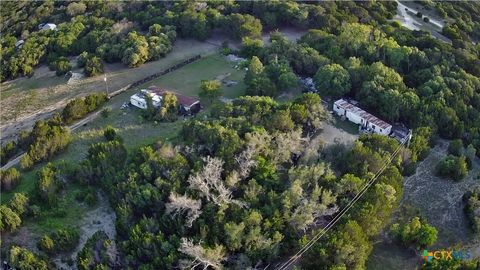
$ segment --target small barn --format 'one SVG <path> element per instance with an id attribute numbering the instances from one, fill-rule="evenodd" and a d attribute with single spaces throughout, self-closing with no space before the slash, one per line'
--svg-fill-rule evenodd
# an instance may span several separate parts
<path id="1" fill-rule="evenodd" d="M 341 99 L 334 102 L 333 110 L 338 116 L 343 117 L 352 122 L 356 124 L 360 125 L 360 128 L 368 132 L 385 135 L 390 135 L 393 126 L 375 116 L 356 106 L 344 99 Z"/>
<path id="2" fill-rule="evenodd" d="M 157 94 L 158 95 L 162 96 L 167 92 L 173 93 L 177 98 L 177 99 L 179 106 L 179 110 L 180 114 L 186 115 L 190 115 L 198 113 L 201 109 L 201 107 L 200 100 L 197 98 L 180 94 L 174 91 L 172 91 L 164 89 L 160 89 L 159 87 L 155 86 L 151 86 L 147 89 Z"/>

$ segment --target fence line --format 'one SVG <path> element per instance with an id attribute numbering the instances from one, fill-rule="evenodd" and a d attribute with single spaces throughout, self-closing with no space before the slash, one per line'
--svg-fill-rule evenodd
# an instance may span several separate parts
<path id="1" fill-rule="evenodd" d="M 157 73 L 155 73 L 151 75 L 140 80 L 136 81 L 121 88 L 113 92 L 109 95 L 109 97 L 113 97 L 127 90 L 134 88 L 147 82 L 151 81 L 164 75 L 174 71 L 201 58 L 201 55 L 196 55 L 172 66 Z"/>

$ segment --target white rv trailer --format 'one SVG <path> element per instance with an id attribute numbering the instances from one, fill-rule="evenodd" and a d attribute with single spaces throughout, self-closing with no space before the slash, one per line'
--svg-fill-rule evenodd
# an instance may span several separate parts
<path id="1" fill-rule="evenodd" d="M 392 125 L 361 109 L 343 99 L 335 101 L 333 107 L 333 111 L 341 117 L 344 117 L 348 120 L 354 123 L 359 125 L 366 130 L 377 134 L 388 135 L 390 134 L 392 129 Z"/>
<path id="2" fill-rule="evenodd" d="M 157 94 L 145 89 L 143 89 L 138 93 L 132 95 L 130 99 L 130 103 L 135 106 L 142 109 L 147 109 L 147 102 L 146 97 L 148 96 L 152 99 L 152 103 L 155 108 L 161 107 L 162 97 L 158 95 Z"/>

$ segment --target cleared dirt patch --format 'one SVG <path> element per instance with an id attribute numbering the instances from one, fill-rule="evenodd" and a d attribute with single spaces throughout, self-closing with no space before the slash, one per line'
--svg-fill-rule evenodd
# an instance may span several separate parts
<path id="1" fill-rule="evenodd" d="M 434 175 L 435 166 L 446 154 L 448 142 L 441 140 L 431 151 L 427 158 L 420 163 L 415 174 L 404 179 L 404 192 L 401 205 L 418 210 L 420 215 L 426 218 L 430 224 L 436 227 L 438 231 L 438 238 L 436 244 L 428 249 L 445 249 L 454 246 L 464 249 L 470 250 L 473 257 L 480 257 L 480 245 L 478 236 L 473 235 L 468 226 L 468 222 L 463 211 L 464 207 L 462 197 L 465 192 L 472 189 L 480 184 L 480 159 L 476 159 L 471 170 L 466 178 L 459 182 L 440 178 Z M 367 265 L 367 269 L 416 269 L 422 262 L 419 256 L 420 252 L 409 250 L 393 242 L 384 235 L 380 235 Z M 392 223 L 396 221 L 394 216 Z"/>

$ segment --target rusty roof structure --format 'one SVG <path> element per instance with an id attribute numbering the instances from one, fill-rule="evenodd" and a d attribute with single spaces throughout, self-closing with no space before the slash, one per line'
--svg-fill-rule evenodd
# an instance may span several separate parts
<path id="1" fill-rule="evenodd" d="M 386 129 L 391 126 L 391 125 L 375 116 L 358 107 L 343 99 L 342 99 L 335 101 L 335 105 L 358 116 L 371 123 L 372 123 L 381 128 Z"/>
<path id="2" fill-rule="evenodd" d="M 157 94 L 162 96 L 167 92 L 173 93 L 177 98 L 178 103 L 183 106 L 188 107 L 190 107 L 200 102 L 198 98 L 187 96 L 180 94 L 174 91 L 159 88 L 158 86 L 151 86 L 147 89 Z"/>

